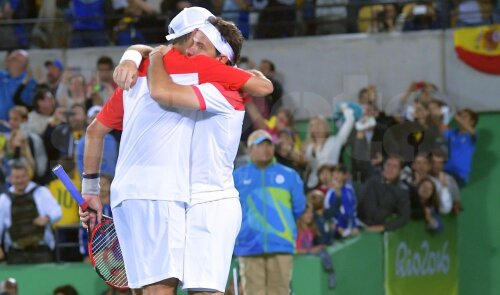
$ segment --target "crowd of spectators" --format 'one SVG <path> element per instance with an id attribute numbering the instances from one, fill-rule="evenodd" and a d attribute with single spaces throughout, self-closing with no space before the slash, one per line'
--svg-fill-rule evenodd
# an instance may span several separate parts
<path id="1" fill-rule="evenodd" d="M 412 82 L 398 100 L 393 114 L 387 114 L 378 109 L 380 97 L 375 86 L 371 85 L 360 90 L 357 101 L 341 102 L 333 108 L 333 121 L 320 116 L 310 117 L 306 134 L 300 134 L 296 128 L 292 111 L 284 106 L 272 109 L 266 116 L 259 112 L 256 102 L 264 103 L 265 99 L 253 97 L 247 104 L 247 115 L 250 122 L 247 128 L 256 129 L 242 146 L 247 146 L 251 162 L 235 169 L 235 181 L 241 183 L 240 197 L 244 211 L 249 215 L 258 213 L 269 218 L 265 227 L 256 226 L 256 221 L 244 218 L 242 228 L 251 227 L 255 232 L 251 237 L 268 234 L 273 236 L 279 228 L 291 228 L 297 231 L 296 253 L 321 255 L 323 261 L 322 250 L 337 241 L 358 235 L 363 231 L 379 233 L 393 231 L 404 226 L 411 220 L 422 221 L 422 230 L 432 234 L 440 234 L 445 230 L 442 219 L 446 215 L 458 216 L 463 209 L 460 196 L 460 188 L 468 184 L 477 140 L 476 126 L 478 122 L 478 115 L 470 109 L 454 109 L 441 95 L 437 86 L 427 81 Z M 280 211 L 278 204 L 286 199 L 292 214 L 298 209 L 296 187 L 291 187 L 283 194 L 279 192 L 284 188 L 277 180 L 282 176 L 285 183 L 287 172 L 276 172 L 277 164 L 286 166 L 302 177 L 306 203 L 303 214 L 293 222 L 282 220 L 282 227 L 278 226 L 274 220 L 274 210 Z M 268 250 L 262 249 L 254 253 L 234 252 L 244 259 L 262 257 L 274 253 L 273 247 L 282 247 L 287 241 L 269 239 L 265 244 Z M 274 152 L 275 160 L 264 165 L 258 161 L 255 154 L 258 146 L 271 143 L 266 152 Z M 240 234 L 236 246 L 258 248 L 259 239 L 252 239 Z M 263 207 L 247 205 L 258 194 L 268 205 Z M 329 271 L 330 286 L 335 286 L 334 271 Z M 259 140 L 255 140 L 255 132 L 265 132 Z M 269 269 L 260 269 L 264 273 L 270 275 Z M 248 194 L 248 186 L 253 186 L 254 190 Z M 250 180 L 252 174 L 257 176 L 254 180 Z M 240 157 L 245 158 L 246 154 L 241 152 Z M 262 173 L 250 172 L 250 168 Z M 249 273 L 241 273 L 245 278 Z"/>
<path id="2" fill-rule="evenodd" d="M 246 38 L 278 38 L 309 35 L 320 35 L 338 33 L 409 31 L 498 23 L 500 19 L 500 8 L 497 2 L 490 0 L 435 1 L 429 0 L 422 1 L 408 0 L 382 1 L 308 0 L 185 0 L 181 1 L 175 0 L 97 0 L 93 1 L 73 0 L 51 1 L 7 0 L 0 3 L 0 33 L 3 37 L 0 49 L 29 48 L 40 48 L 85 47 L 114 45 L 118 46 L 142 43 L 162 43 L 167 23 L 182 9 L 189 6 L 201 6 L 235 23 Z"/>
<path id="3" fill-rule="evenodd" d="M 72 260 L 81 261 L 86 255 L 85 247 L 81 247 L 82 251 L 78 251 L 78 246 L 86 244 L 86 233 L 79 229 L 78 207 L 61 182 L 52 175 L 50 169 L 59 163 L 64 167 L 78 188 L 83 167 L 83 156 L 86 126 L 93 120 L 116 87 L 112 80 L 113 60 L 106 56 L 99 57 L 95 62 L 95 73 L 88 82 L 81 73 L 71 71 L 59 60 L 50 60 L 45 62 L 45 71 L 40 75 L 34 75 L 28 70 L 29 54 L 23 49 L 8 52 L 5 62 L 5 68 L 0 71 L 0 233 L 1 240 L 0 260 L 6 259 L 8 263 L 44 262 L 58 260 Z M 101 193 L 106 214 L 110 215 L 109 200 L 109 186 L 113 177 L 118 153 L 119 131 L 107 136 L 104 141 L 104 158 L 101 168 L 103 174 L 101 186 Z M 57 245 L 69 245 L 74 247 L 60 248 Z"/>

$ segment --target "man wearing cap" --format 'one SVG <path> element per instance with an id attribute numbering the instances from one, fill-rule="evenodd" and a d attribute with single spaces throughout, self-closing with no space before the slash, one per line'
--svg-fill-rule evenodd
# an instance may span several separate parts
<path id="1" fill-rule="evenodd" d="M 292 261 L 297 233 L 296 220 L 302 215 L 305 210 L 306 199 L 304 193 L 304 185 L 298 173 L 294 170 L 278 163 L 274 159 L 274 146 L 271 135 L 263 130 L 256 130 L 248 137 L 248 150 L 251 162 L 234 170 L 234 177 L 235 186 L 239 192 L 243 215 L 241 229 L 236 241 L 234 253 L 238 258 L 244 294 L 289 294 L 289 289 L 293 265 Z"/>
<path id="2" fill-rule="evenodd" d="M 46 70 L 46 78 L 47 84 L 51 92 L 54 97 L 58 97 L 60 93 L 59 86 L 61 82 L 63 74 L 64 68 L 63 63 L 58 59 L 52 60 L 54 61 L 49 60 L 44 63 Z"/>
<path id="3" fill-rule="evenodd" d="M 29 58 L 28 52 L 24 50 L 15 50 L 6 56 L 6 70 L 0 70 L 0 120 L 8 120 L 8 111 L 15 105 L 14 100 L 14 96 L 19 87 L 25 87 L 21 94 L 21 99 L 23 103 L 29 106 L 33 105 L 33 98 L 35 93 L 36 83 L 34 79 L 27 73 L 27 69 Z M 0 131 L 5 131 L 2 123 L 0 125 Z"/>
<path id="4" fill-rule="evenodd" d="M 142 288 L 146 293 L 163 294 L 174 294 L 179 279 L 183 280 L 186 209 L 190 194 L 190 149 L 195 123 L 198 113 L 193 110 L 162 106 L 150 98 L 146 75 L 150 61 L 146 60 L 140 64 L 137 80 L 133 88 L 128 91 L 117 89 L 87 131 L 87 147 L 84 158 L 83 191 L 85 198 L 92 208 L 97 209 L 100 216 L 101 205 L 97 196 L 98 190 L 97 186 L 102 137 L 113 128 L 124 128 L 115 177 L 111 189 L 111 202 L 115 224 L 122 249 L 130 288 Z M 220 84 L 223 89 L 239 89 L 251 79 L 255 78 L 248 73 L 225 65 L 218 60 L 204 56 L 189 58 L 181 54 L 192 42 L 188 33 L 174 39 L 174 48 L 167 53 L 163 60 L 173 80 L 188 85 L 194 85 L 212 80 Z M 256 84 L 267 93 L 272 90 L 260 84 L 270 84 L 266 79 L 262 79 Z M 202 13 L 198 15 L 198 28 L 206 24 Z M 188 16 L 197 15 L 198 8 L 184 10 Z M 84 220 L 89 215 L 82 212 L 81 216 Z M 154 240 L 154 244 L 141 241 Z M 144 224 L 147 224 L 148 230 L 144 232 Z M 190 18 L 180 14 L 181 19 Z M 209 288 L 212 292 L 217 289 Z"/>

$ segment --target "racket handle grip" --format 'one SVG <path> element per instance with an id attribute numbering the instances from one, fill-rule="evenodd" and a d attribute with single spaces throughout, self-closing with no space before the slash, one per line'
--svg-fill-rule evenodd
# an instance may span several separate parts
<path id="1" fill-rule="evenodd" d="M 87 204 L 80 193 L 74 185 L 62 166 L 58 165 L 52 169 L 52 171 L 61 181 L 70 194 L 73 198 L 84 211 L 88 209 L 88 205 Z"/>

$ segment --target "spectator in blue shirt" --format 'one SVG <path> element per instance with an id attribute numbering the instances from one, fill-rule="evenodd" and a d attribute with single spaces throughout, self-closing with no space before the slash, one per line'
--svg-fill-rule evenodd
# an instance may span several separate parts
<path id="1" fill-rule="evenodd" d="M 476 129 L 475 128 L 478 122 L 478 114 L 469 109 L 463 109 L 454 117 L 457 122 L 459 127 L 456 129 L 449 129 L 444 132 L 444 136 L 448 142 L 449 157 L 444 169 L 449 174 L 454 177 L 460 187 L 463 187 L 469 180 L 470 173 L 472 168 L 472 162 L 476 147 L 477 137 Z"/>
<path id="2" fill-rule="evenodd" d="M 239 258 L 244 294 L 269 294 L 271 290 L 276 294 L 289 294 L 293 256 L 297 234 L 296 222 L 305 210 L 306 201 L 303 183 L 298 173 L 292 169 L 277 163 L 274 159 L 274 147 L 271 135 L 263 130 L 256 130 L 249 136 L 248 145 L 251 162 L 242 166 L 234 171 L 234 178 L 235 186 L 239 193 L 243 213 L 241 229 L 236 241 L 234 252 Z"/>
<path id="3" fill-rule="evenodd" d="M 334 223 L 333 224 L 336 235 L 343 238 L 359 234 L 359 231 L 357 219 L 357 197 L 354 189 L 347 181 L 347 170 L 341 166 L 335 166 L 332 175 L 332 187 L 328 191 L 325 200 L 325 207 L 333 219 Z"/>
<path id="4" fill-rule="evenodd" d="M 105 46 L 109 45 L 109 39 L 107 35 L 105 17 L 112 15 L 111 1 L 107 0 L 96 0 L 92 1 L 78 0 L 71 0 L 71 9 L 70 11 L 73 31 L 71 37 L 70 46 L 74 48 L 77 47 L 82 47 Z"/>
<path id="5" fill-rule="evenodd" d="M 35 80 L 31 78 L 27 71 L 27 67 L 29 59 L 28 51 L 22 50 L 15 50 L 6 56 L 6 69 L 0 70 L 0 120 L 7 121 L 9 110 L 15 105 L 14 96 L 19 87 L 25 87 L 21 94 L 21 99 L 23 103 L 30 106 L 32 105 L 35 92 L 36 84 Z M 0 124 L 0 131 L 6 131 L 6 128 Z"/>

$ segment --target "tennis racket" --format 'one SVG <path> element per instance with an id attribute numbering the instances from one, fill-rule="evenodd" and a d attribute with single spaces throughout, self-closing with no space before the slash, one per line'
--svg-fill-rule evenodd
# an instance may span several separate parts
<path id="1" fill-rule="evenodd" d="M 91 233 L 89 223 L 87 221 L 87 231 L 89 238 L 88 249 L 91 262 L 94 269 L 100 278 L 110 286 L 120 289 L 128 289 L 128 283 L 122 254 L 112 218 L 104 215 L 101 222 L 95 226 Z M 57 165 L 52 171 L 61 181 L 75 201 L 76 201 L 83 211 L 96 212 L 90 208 L 74 185 L 61 165 Z"/>

